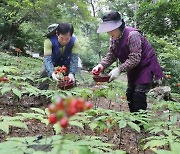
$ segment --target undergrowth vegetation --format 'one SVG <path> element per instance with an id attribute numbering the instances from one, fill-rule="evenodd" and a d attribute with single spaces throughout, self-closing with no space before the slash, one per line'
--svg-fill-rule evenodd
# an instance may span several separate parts
<path id="1" fill-rule="evenodd" d="M 136 152 L 145 151 L 143 152 L 149 151 L 160 154 L 174 154 L 179 152 L 180 148 L 180 129 L 179 124 L 180 103 L 173 101 L 157 101 L 156 99 L 149 97 L 150 103 L 151 104 L 147 112 L 142 111 L 139 113 L 134 114 L 124 110 L 123 107 L 127 103 L 125 95 L 126 85 L 126 81 L 115 81 L 109 84 L 95 85 L 91 75 L 87 72 L 82 72 L 85 79 L 84 82 L 70 90 L 60 90 L 55 82 L 51 81 L 51 87 L 47 90 L 40 90 L 36 88 L 39 82 L 43 80 L 39 78 L 39 72 L 42 66 L 42 60 L 28 57 L 14 56 L 1 52 L 0 63 L 0 76 L 1 80 L 0 85 L 1 102 L 8 103 L 3 100 L 8 100 L 12 102 L 11 107 L 4 104 L 0 104 L 1 108 L 0 113 L 4 113 L 0 115 L 0 138 L 1 136 L 0 151 L 1 154 L 10 154 L 48 153 L 52 154 L 56 153 L 73 154 L 97 154 L 101 153 L 120 154 L 128 153 L 129 151 L 123 147 L 123 140 L 126 129 L 130 129 L 135 135 Z M 87 101 L 91 101 L 93 105 L 92 109 L 77 113 L 70 117 L 69 118 L 69 129 L 65 129 L 58 124 L 51 125 L 48 120 L 49 114 L 48 106 L 56 96 L 63 98 L 72 97 L 80 97 Z M 39 97 L 43 97 L 48 103 L 38 107 L 28 107 L 24 108 L 22 101 L 25 96 L 29 98 Z M 28 123 L 33 120 L 38 121 L 39 129 L 42 129 L 41 126 L 45 127 L 45 133 L 41 136 L 32 136 L 27 133 L 30 132 Z M 26 132 L 25 136 L 14 135 L 14 131 L 17 129 Z M 70 133 L 70 127 L 84 133 Z M 145 130 L 141 130 L 141 126 L 135 123 L 136 120 L 140 121 Z M 179 101 L 180 96 L 177 92 L 172 95 Z M 116 136 L 117 139 L 115 144 L 109 140 Z M 106 104 L 106 109 L 99 105 L 102 103 Z M 8 114 L 1 112 L 1 110 L 8 110 Z M 119 108 L 112 108 L 115 104 Z M 106 141 L 103 134 L 104 134 L 106 134 Z M 175 80 L 172 75 L 172 81 Z M 139 139 L 138 135 L 142 135 Z"/>

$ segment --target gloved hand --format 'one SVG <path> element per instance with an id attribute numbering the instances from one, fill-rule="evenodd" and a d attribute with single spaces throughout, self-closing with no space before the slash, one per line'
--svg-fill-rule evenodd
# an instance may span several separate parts
<path id="1" fill-rule="evenodd" d="M 103 70 L 103 66 L 100 64 L 99 64 L 92 69 L 92 73 L 95 75 L 99 75 L 102 71 Z"/>
<path id="2" fill-rule="evenodd" d="M 69 82 L 75 82 L 75 78 L 73 74 L 71 72 L 68 76 L 69 78 Z"/>
<path id="3" fill-rule="evenodd" d="M 57 73 L 56 75 L 54 71 L 52 74 L 52 78 L 56 81 L 59 81 L 59 75 Z"/>
<path id="4" fill-rule="evenodd" d="M 157 85 L 155 86 L 161 86 L 162 84 L 162 78 L 158 79 L 160 80 L 156 80 L 153 82 Z"/>
<path id="5" fill-rule="evenodd" d="M 110 76 L 109 81 L 110 83 L 112 81 L 118 77 L 120 73 L 120 68 L 118 67 L 114 68 L 108 75 Z"/>

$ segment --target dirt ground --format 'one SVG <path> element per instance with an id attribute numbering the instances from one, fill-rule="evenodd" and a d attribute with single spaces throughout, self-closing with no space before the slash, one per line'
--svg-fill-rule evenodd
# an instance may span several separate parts
<path id="1" fill-rule="evenodd" d="M 87 135 L 97 135 L 103 137 L 103 141 L 105 142 L 112 143 L 116 145 L 113 149 L 118 149 L 125 150 L 127 153 L 132 154 L 145 154 L 143 153 L 149 154 L 153 152 L 148 151 L 144 151 L 139 147 L 137 147 L 137 143 L 141 141 L 139 140 L 146 137 L 146 133 L 142 131 L 141 133 L 138 133 L 133 130 L 129 128 L 124 129 L 122 133 L 123 133 L 123 136 L 120 141 L 119 133 L 117 128 L 112 128 L 108 133 L 102 132 L 97 134 L 97 133 L 91 131 L 88 127 L 84 130 L 78 129 L 75 127 L 69 126 L 67 131 L 65 132 L 70 134 Z M 18 113 L 21 113 L 28 112 L 30 107 L 38 107 L 44 109 L 48 106 L 49 103 L 51 103 L 50 100 L 42 96 L 37 97 L 33 96 L 24 95 L 19 103 L 18 100 L 13 100 L 12 94 L 11 93 L 7 93 L 2 96 L 0 96 L 0 103 L 1 101 L 0 110 L 0 115 L 7 116 L 15 116 L 17 112 Z M 6 138 L 11 137 L 15 137 L 36 136 L 50 136 L 54 134 L 53 129 L 51 129 L 47 130 L 44 124 L 41 123 L 37 120 L 27 120 L 26 123 L 28 126 L 28 131 L 24 129 L 21 129 L 13 127 L 8 135 L 0 131 L 0 142 L 2 142 L 6 140 Z M 110 109 L 118 111 L 128 111 L 128 106 L 126 100 L 119 100 L 123 102 L 124 103 L 116 103 L 112 102 L 111 104 Z M 106 99 L 105 98 L 101 98 L 100 102 L 98 107 L 100 108 L 109 109 L 109 104 L 108 104 Z M 120 80 L 127 80 L 124 78 L 120 78 Z"/>

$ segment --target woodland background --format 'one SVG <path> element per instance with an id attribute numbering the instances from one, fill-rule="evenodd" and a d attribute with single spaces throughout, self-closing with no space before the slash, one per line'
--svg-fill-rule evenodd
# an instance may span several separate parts
<path id="1" fill-rule="evenodd" d="M 180 89 L 180 6 L 179 0 L 73 0 L 0 0 L 0 154 L 55 154 L 59 153 L 64 154 L 138 154 L 178 154 L 180 150 Z M 148 39 L 155 50 L 164 73 L 162 85 L 155 88 L 147 94 L 148 108 L 146 112 L 130 113 L 128 109 L 128 104 L 126 96 L 127 80 L 125 74 L 121 73 L 117 80 L 110 83 L 98 83 L 94 82 L 91 70 L 108 51 L 109 43 L 109 36 L 106 34 L 97 34 L 96 32 L 101 20 L 102 15 L 110 10 L 115 10 L 120 12 L 127 25 L 135 27 L 141 30 Z M 40 78 L 39 73 L 43 64 L 42 60 L 43 54 L 43 44 L 47 31 L 47 27 L 52 23 L 68 22 L 72 23 L 75 29 L 75 34 L 79 40 L 80 44 L 79 55 L 82 60 L 84 81 L 77 76 L 77 85 L 71 89 L 65 90 L 61 90 L 56 82 L 49 78 Z M 92 109 L 78 113 L 69 118 L 69 126 L 64 130 L 58 123 L 51 125 L 48 119 L 50 115 L 48 108 L 51 103 L 55 100 L 57 96 L 63 98 L 76 97 L 80 97 L 87 101 L 91 101 L 93 106 Z M 49 90 L 38 90 L 37 85 L 45 80 L 51 80 Z M 134 123 L 135 119 L 141 122 L 145 129 L 141 130 L 139 125 Z M 33 53 L 39 53 L 41 57 L 35 58 L 30 55 Z M 118 63 L 114 63 L 107 71 L 111 70 Z"/>
<path id="2" fill-rule="evenodd" d="M 164 73 L 173 76 L 173 79 L 168 80 L 168 84 L 171 84 L 173 90 L 177 91 L 176 85 L 180 79 L 179 80 L 180 64 L 180 54 L 179 49 L 180 37 L 179 33 L 180 22 L 179 18 L 180 14 L 180 4 L 178 0 L 110 0 L 112 1 L 104 0 L 99 1 L 97 0 L 0 0 L 0 48 L 9 50 L 12 46 L 21 49 L 24 53 L 29 50 L 43 55 L 43 46 L 44 36 L 47 32 L 47 28 L 50 24 L 62 22 L 68 22 L 72 23 L 75 29 L 75 34 L 81 42 L 81 48 L 79 51 L 80 57 L 82 58 L 84 67 L 89 70 L 97 63 L 108 50 L 109 43 L 108 34 L 98 34 L 96 33 L 98 25 L 100 24 L 102 15 L 109 10 L 115 10 L 120 12 L 126 23 L 126 25 L 138 28 L 147 36 L 152 45 L 155 49 L 161 64 L 164 70 Z"/>

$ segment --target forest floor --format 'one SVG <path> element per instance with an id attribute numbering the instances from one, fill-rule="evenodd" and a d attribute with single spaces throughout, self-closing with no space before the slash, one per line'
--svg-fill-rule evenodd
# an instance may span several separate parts
<path id="1" fill-rule="evenodd" d="M 88 127 L 84 130 L 78 128 L 73 126 L 69 126 L 65 133 L 71 134 L 86 135 L 93 135 L 100 136 L 102 137 L 104 142 L 116 144 L 115 145 L 114 149 L 120 149 L 125 151 L 130 154 L 138 154 L 136 153 L 143 154 L 151 154 L 152 152 L 148 150 L 144 151 L 143 152 L 142 147 L 137 146 L 141 139 L 147 137 L 148 134 L 146 132 L 142 131 L 138 133 L 127 126 L 126 129 L 123 129 L 123 138 L 119 137 L 120 132 L 116 131 L 120 129 L 115 128 L 115 127 L 109 130 L 109 132 L 101 132 L 97 134 L 88 128 Z M 2 96 L 1 94 L 0 99 L 1 104 L 0 109 L 0 115 L 7 116 L 15 116 L 17 112 L 18 113 L 22 113 L 27 112 L 29 111 L 30 107 L 38 107 L 42 109 L 44 109 L 51 103 L 49 99 L 45 98 L 44 96 L 40 96 L 38 97 L 25 95 L 23 96 L 20 102 L 16 101 L 13 100 L 13 97 L 11 93 L 7 92 Z M 28 130 L 21 129 L 13 127 L 8 135 L 0 131 L 0 142 L 6 141 L 5 140 L 9 137 L 16 137 L 37 136 L 42 136 L 44 137 L 54 135 L 54 132 L 52 128 L 47 129 L 47 127 L 43 124 L 37 120 L 28 120 L 25 122 L 28 126 Z M 108 103 L 108 102 L 109 101 L 104 98 L 100 98 L 99 108 L 109 109 L 119 111 L 128 111 L 128 106 L 127 101 L 123 99 L 119 101 L 123 102 L 121 103 L 116 103 L 112 102 L 110 107 Z M 127 82 L 126 81 L 126 77 L 125 76 L 121 76 L 118 80 Z M 78 84 L 79 87 L 84 86 L 82 82 Z"/>

